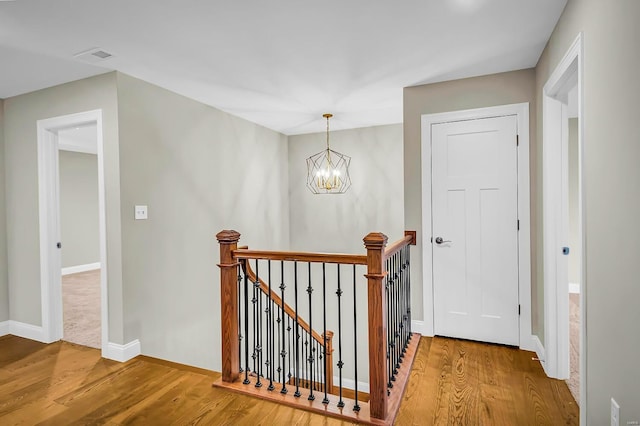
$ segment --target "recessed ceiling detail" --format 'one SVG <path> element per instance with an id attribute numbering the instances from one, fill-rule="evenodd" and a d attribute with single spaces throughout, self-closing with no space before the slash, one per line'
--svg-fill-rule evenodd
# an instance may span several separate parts
<path id="1" fill-rule="evenodd" d="M 113 57 L 113 55 L 100 48 L 96 48 L 78 53 L 74 55 L 74 58 L 87 62 L 92 63 L 97 63 Z"/>

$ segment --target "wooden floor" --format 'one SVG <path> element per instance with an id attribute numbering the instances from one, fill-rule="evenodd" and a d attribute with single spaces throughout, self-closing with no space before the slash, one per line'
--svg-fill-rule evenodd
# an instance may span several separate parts
<path id="1" fill-rule="evenodd" d="M 46 345 L 12 336 L 0 337 L 0 425 L 33 424 L 68 425 L 76 424 L 203 425 L 288 425 L 292 424 L 335 425 L 346 423 L 215 388 L 210 385 L 220 374 L 141 357 L 122 364 L 100 358 L 100 351 L 63 342 Z M 422 338 L 411 377 L 396 423 L 402 425 L 578 425 L 578 409 L 565 383 L 546 378 L 538 362 L 531 359 L 535 354 L 501 346 L 440 338 Z"/>

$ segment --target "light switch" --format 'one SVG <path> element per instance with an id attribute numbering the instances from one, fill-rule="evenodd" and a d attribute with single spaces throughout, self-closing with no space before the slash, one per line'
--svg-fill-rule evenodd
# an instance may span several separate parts
<path id="1" fill-rule="evenodd" d="M 135 208 L 135 219 L 138 220 L 145 220 L 148 218 L 147 207 L 146 205 L 136 205 Z"/>

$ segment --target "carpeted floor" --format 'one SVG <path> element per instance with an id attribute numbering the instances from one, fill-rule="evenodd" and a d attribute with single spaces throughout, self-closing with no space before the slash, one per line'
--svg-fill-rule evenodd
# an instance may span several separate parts
<path id="1" fill-rule="evenodd" d="M 63 340 L 81 345 L 99 349 L 101 345 L 101 314 L 100 291 L 100 270 L 84 272 L 62 276 L 63 309 L 64 327 Z"/>
<path id="2" fill-rule="evenodd" d="M 579 368 L 580 350 L 579 343 L 580 323 L 579 294 L 570 294 L 569 310 L 570 316 L 570 377 L 567 381 L 568 386 L 577 403 L 579 404 L 579 383 L 580 385 Z"/>

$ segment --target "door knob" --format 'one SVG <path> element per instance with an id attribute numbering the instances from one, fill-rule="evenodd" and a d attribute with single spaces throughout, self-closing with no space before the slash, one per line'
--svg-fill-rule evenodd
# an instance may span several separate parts
<path id="1" fill-rule="evenodd" d="M 441 237 L 436 237 L 435 242 L 437 243 L 435 244 L 440 244 L 452 242 L 449 240 L 443 240 L 443 238 Z"/>

